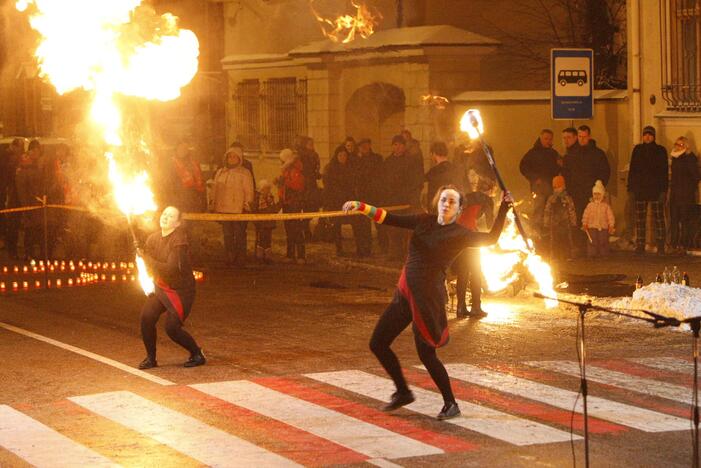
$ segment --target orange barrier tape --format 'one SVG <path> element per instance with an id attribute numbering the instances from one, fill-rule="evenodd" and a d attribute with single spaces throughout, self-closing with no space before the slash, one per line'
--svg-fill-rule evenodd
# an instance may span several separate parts
<path id="1" fill-rule="evenodd" d="M 259 221 L 282 220 L 298 220 L 318 218 L 330 218 L 363 214 L 359 212 L 346 213 L 342 211 L 331 211 L 325 212 L 321 212 L 286 213 L 270 214 L 258 214 L 254 213 L 240 214 L 208 213 L 183 213 L 183 219 L 195 221 Z M 96 212 L 85 207 L 68 205 L 46 204 L 47 208 L 77 211 L 96 213 Z M 44 208 L 43 204 L 30 206 L 0 210 L 0 214 L 32 211 Z M 394 211 L 410 208 L 409 204 L 396 206 L 384 207 L 386 211 Z M 99 212 L 117 214 L 120 212 L 108 210 L 100 210 Z"/>

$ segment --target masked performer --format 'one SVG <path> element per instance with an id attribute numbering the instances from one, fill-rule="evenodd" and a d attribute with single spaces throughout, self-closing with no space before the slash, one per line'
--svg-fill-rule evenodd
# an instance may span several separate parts
<path id="1" fill-rule="evenodd" d="M 447 344 L 449 338 L 445 308 L 447 297 L 445 286 L 445 271 L 457 255 L 466 248 L 492 244 L 496 242 L 503 227 L 506 213 L 512 200 L 507 192 L 490 233 L 473 232 L 456 223 L 465 201 L 463 195 L 452 186 L 444 186 L 438 190 L 432 205 L 437 209 L 437 215 L 426 214 L 396 215 L 358 201 L 345 202 L 344 211 L 359 211 L 378 223 L 413 230 L 407 258 L 392 301 L 378 321 L 370 342 L 370 348 L 394 382 L 396 389 L 384 410 L 391 411 L 415 401 L 413 394 L 409 389 L 398 360 L 390 346 L 394 340 L 409 324 L 413 324 L 414 339 L 419 357 L 442 394 L 445 404 L 436 418 L 443 420 L 458 416 L 460 411 L 454 397 L 446 369 L 437 357 L 436 349 Z"/>
<path id="2" fill-rule="evenodd" d="M 185 362 L 184 367 L 193 367 L 205 364 L 206 360 L 201 349 L 190 334 L 183 329 L 183 325 L 190 312 L 195 296 L 195 282 L 190 261 L 186 231 L 181 225 L 181 212 L 176 208 L 171 206 L 164 209 L 160 218 L 161 232 L 155 232 L 148 237 L 144 251 L 139 251 L 154 276 L 155 294 L 149 295 L 141 313 L 141 330 L 147 356 L 139 365 L 139 369 L 149 369 L 157 366 L 156 355 L 156 324 L 161 314 L 166 313 L 166 332 L 172 340 L 190 352 L 190 358 Z"/>

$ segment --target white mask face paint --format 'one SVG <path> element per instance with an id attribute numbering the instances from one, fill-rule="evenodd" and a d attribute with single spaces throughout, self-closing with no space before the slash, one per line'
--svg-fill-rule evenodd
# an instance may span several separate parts
<path id="1" fill-rule="evenodd" d="M 438 224 L 445 225 L 455 222 L 460 211 L 460 195 L 456 190 L 450 189 L 446 189 L 441 192 L 438 202 Z"/>
<path id="2" fill-rule="evenodd" d="M 171 206 L 164 209 L 161 215 L 160 220 L 160 225 L 162 232 L 163 236 L 167 235 L 174 231 L 180 224 L 179 218 L 180 214 L 177 208 Z"/>

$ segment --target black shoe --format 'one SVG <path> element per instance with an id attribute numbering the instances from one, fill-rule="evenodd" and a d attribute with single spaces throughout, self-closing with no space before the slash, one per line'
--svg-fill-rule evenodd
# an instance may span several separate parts
<path id="1" fill-rule="evenodd" d="M 405 393 L 395 392 L 392 394 L 390 402 L 383 407 L 383 411 L 387 412 L 392 411 L 409 404 L 415 401 L 415 397 L 411 391 Z"/>
<path id="2" fill-rule="evenodd" d="M 151 357 L 146 357 L 138 366 L 139 369 L 143 370 L 153 368 L 158 366 L 156 359 Z"/>
<path id="3" fill-rule="evenodd" d="M 437 416 L 437 420 L 445 420 L 454 418 L 461 415 L 460 410 L 456 402 L 452 402 L 445 405 Z"/>
<path id="4" fill-rule="evenodd" d="M 203 365 L 206 363 L 206 359 L 201 349 L 198 353 L 191 355 L 189 359 L 184 363 L 184 367 L 194 367 Z"/>
<path id="5" fill-rule="evenodd" d="M 482 307 L 478 307 L 472 306 L 468 314 L 469 317 L 473 319 L 481 319 L 487 316 L 488 315 L 485 311 L 480 308 Z"/>
<path id="6" fill-rule="evenodd" d="M 459 318 L 465 318 L 469 317 L 469 312 L 465 304 L 458 304 L 457 308 L 456 309 L 456 316 Z"/>

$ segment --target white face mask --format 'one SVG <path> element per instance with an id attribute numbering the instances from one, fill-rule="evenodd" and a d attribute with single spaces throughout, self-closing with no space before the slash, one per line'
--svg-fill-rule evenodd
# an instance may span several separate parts
<path id="1" fill-rule="evenodd" d="M 173 207 L 167 207 L 162 213 L 159 221 L 163 237 L 173 232 L 180 224 L 180 219 L 179 221 L 180 214 L 177 208 Z"/>
<path id="2" fill-rule="evenodd" d="M 446 189 L 441 192 L 438 202 L 438 224 L 445 225 L 455 222 L 460 211 L 460 194 L 456 191 L 452 189 Z"/>

